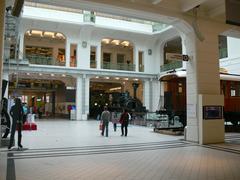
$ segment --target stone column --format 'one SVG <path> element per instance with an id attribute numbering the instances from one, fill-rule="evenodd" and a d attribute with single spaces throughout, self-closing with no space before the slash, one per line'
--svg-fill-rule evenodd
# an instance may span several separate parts
<path id="1" fill-rule="evenodd" d="M 83 88 L 82 90 L 83 84 L 83 80 L 82 76 L 79 75 L 76 80 L 76 104 L 75 102 L 76 106 L 76 120 L 82 120 L 83 106 Z"/>
<path id="2" fill-rule="evenodd" d="M 183 39 L 186 49 L 186 53 L 192 58 L 187 64 L 187 121 L 186 140 L 198 142 L 201 144 L 215 143 L 224 142 L 224 122 L 223 118 L 217 119 L 213 119 L 205 120 L 203 116 L 203 107 L 207 105 L 214 106 L 224 106 L 224 99 L 223 95 L 220 95 L 220 85 L 219 70 L 218 47 L 218 36 L 220 27 L 216 24 L 213 27 L 212 22 L 205 22 L 203 25 L 201 30 L 205 37 L 205 41 L 199 41 L 195 36 L 193 32 L 187 33 Z"/>
<path id="3" fill-rule="evenodd" d="M 65 65 L 66 67 L 70 67 L 70 57 L 71 59 L 70 54 L 70 45 L 71 45 L 68 39 L 66 39 L 65 50 Z"/>

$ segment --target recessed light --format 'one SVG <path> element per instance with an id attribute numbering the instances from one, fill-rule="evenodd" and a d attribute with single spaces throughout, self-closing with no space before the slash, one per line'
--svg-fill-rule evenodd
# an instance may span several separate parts
<path id="1" fill-rule="evenodd" d="M 42 73 L 39 73 L 39 76 L 42 76 Z"/>
<path id="2" fill-rule="evenodd" d="M 53 74 L 51 74 L 51 76 L 56 76 Z"/>
<path id="3" fill-rule="evenodd" d="M 116 81 L 117 80 L 121 79 L 119 77 L 115 77 Z"/>

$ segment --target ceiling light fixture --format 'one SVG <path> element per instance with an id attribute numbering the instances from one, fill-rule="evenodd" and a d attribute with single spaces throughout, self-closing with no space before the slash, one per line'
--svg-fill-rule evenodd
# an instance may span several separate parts
<path id="1" fill-rule="evenodd" d="M 107 39 L 102 39 L 102 42 L 106 44 L 109 44 L 111 40 L 106 38 Z"/>
<path id="2" fill-rule="evenodd" d="M 121 41 L 121 45 L 125 46 L 129 46 L 131 44 L 127 41 L 123 41 L 122 43 Z"/>
<path id="3" fill-rule="evenodd" d="M 120 43 L 120 40 L 112 40 L 111 43 L 117 45 L 121 44 Z"/>

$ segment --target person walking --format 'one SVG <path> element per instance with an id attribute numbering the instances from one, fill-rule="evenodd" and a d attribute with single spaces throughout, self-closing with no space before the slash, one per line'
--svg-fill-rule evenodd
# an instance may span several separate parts
<path id="1" fill-rule="evenodd" d="M 120 118 L 121 128 L 121 132 L 122 132 L 121 136 L 125 136 L 123 135 L 127 136 L 128 132 L 128 129 L 129 117 L 127 109 L 124 109 L 123 113 L 122 113 Z"/>
<path id="2" fill-rule="evenodd" d="M 113 113 L 112 111 L 112 115 L 111 120 L 113 124 L 114 132 L 116 132 L 117 128 L 117 124 L 119 120 L 117 114 L 116 109 Z"/>
<path id="3" fill-rule="evenodd" d="M 15 98 L 15 105 L 12 106 L 10 112 L 11 118 L 12 116 L 12 126 L 11 130 L 10 143 L 8 147 L 8 148 L 10 151 L 13 146 L 14 136 L 15 135 L 16 127 L 18 128 L 18 148 L 21 149 L 23 147 L 21 143 L 22 135 L 21 130 L 22 132 L 23 116 L 23 109 L 21 101 L 19 98 Z"/>
<path id="4" fill-rule="evenodd" d="M 103 123 L 102 127 L 102 131 L 101 135 L 104 136 L 104 132 L 106 128 L 106 137 L 108 137 L 108 127 L 111 115 L 106 106 L 104 106 L 104 110 L 101 115 L 102 125 Z"/>

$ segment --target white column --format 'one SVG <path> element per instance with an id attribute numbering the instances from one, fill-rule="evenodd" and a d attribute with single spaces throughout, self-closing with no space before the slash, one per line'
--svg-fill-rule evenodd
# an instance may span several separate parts
<path id="1" fill-rule="evenodd" d="M 97 68 L 97 69 L 101 69 L 101 44 L 100 42 L 97 46 L 96 54 Z"/>
<path id="2" fill-rule="evenodd" d="M 139 72 L 139 56 L 138 49 L 135 44 L 133 52 L 134 54 L 133 53 L 135 68 L 135 72 Z"/>
<path id="3" fill-rule="evenodd" d="M 4 25 L 5 21 L 4 23 L 5 13 L 5 0 L 1 1 L 0 2 L 0 82 L 2 82 L 2 74 L 3 64 L 3 60 L 4 44 Z M 0 83 L 0 94 L 2 94 L 2 83 Z M 0 148 L 2 143 L 1 140 L 2 142 L 2 137 L 0 135 Z M 0 127 L 0 134 L 2 134 L 1 129 Z M 2 100 L 0 95 L 0 101 Z"/>
<path id="4" fill-rule="evenodd" d="M 82 57 L 81 50 L 81 43 L 80 41 L 77 45 L 77 68 L 80 68 L 81 60 L 81 55 Z"/>
<path id="5" fill-rule="evenodd" d="M 75 101 L 76 107 L 76 120 L 82 120 L 82 108 L 83 110 L 82 106 L 83 107 L 82 103 L 83 103 L 82 101 L 83 97 L 82 93 L 83 95 L 82 83 L 83 85 L 83 78 L 80 76 L 78 76 L 76 80 L 76 101 L 75 99 L 76 103 Z"/>
<path id="6" fill-rule="evenodd" d="M 66 64 L 65 65 L 66 67 L 70 67 L 70 43 L 68 39 L 66 37 L 65 51 L 65 58 Z"/>
<path id="7" fill-rule="evenodd" d="M 159 110 L 158 108 L 160 96 L 160 82 L 156 80 L 153 80 L 150 87 L 150 91 L 152 91 L 151 95 L 150 93 L 152 101 L 151 106 L 151 111 L 156 112 L 154 111 Z"/>
<path id="8" fill-rule="evenodd" d="M 85 83 L 83 88 L 85 89 L 85 94 L 84 92 L 85 97 L 83 97 L 85 100 L 84 115 L 85 116 L 84 120 L 88 120 L 87 119 L 89 112 L 89 96 L 90 92 L 89 94 L 90 90 L 90 79 L 89 77 L 85 77 Z"/>
<path id="9" fill-rule="evenodd" d="M 150 110 L 150 81 L 148 80 L 144 80 L 143 83 L 143 103 L 147 110 Z"/>
<path id="10" fill-rule="evenodd" d="M 21 33 L 19 36 L 19 50 L 18 57 L 19 59 L 23 59 L 24 55 L 24 33 Z"/>

